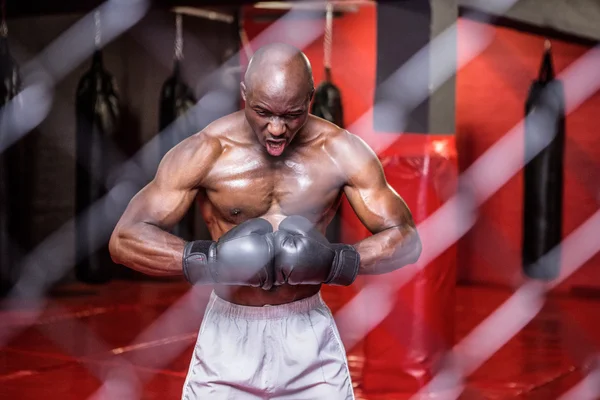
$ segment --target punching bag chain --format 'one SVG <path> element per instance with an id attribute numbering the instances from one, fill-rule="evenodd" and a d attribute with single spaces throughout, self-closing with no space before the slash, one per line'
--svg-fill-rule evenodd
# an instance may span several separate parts
<path id="1" fill-rule="evenodd" d="M 98 50 L 101 46 L 101 30 L 100 11 L 96 10 L 94 14 L 95 30 L 95 46 Z"/>
<path id="2" fill-rule="evenodd" d="M 7 37 L 8 35 L 8 30 L 6 22 L 5 13 L 5 8 L 6 0 L 2 0 L 1 3 L 1 11 L 2 13 L 0 27 L 0 36 L 3 37 Z"/>
<path id="3" fill-rule="evenodd" d="M 183 45 L 182 22 L 182 16 L 179 12 L 176 15 L 176 28 L 175 47 L 174 45 L 175 53 L 175 59 L 178 60 L 182 60 L 183 58 Z"/>
<path id="4" fill-rule="evenodd" d="M 331 60 L 332 38 L 332 31 L 333 9 L 333 3 L 327 3 L 326 8 L 326 23 L 324 35 L 324 64 L 325 68 L 331 68 Z"/>
<path id="5" fill-rule="evenodd" d="M 245 29 L 243 21 L 243 18 L 240 17 L 239 21 L 239 33 L 241 44 L 248 61 L 251 59 L 253 54 L 249 38 Z"/>

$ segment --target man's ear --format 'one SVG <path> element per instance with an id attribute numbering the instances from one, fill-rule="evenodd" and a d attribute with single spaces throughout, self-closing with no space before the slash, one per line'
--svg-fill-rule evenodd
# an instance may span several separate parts
<path id="1" fill-rule="evenodd" d="M 309 94 L 309 103 L 312 102 L 312 101 L 314 97 L 315 91 L 314 87 Z"/>
<path id="2" fill-rule="evenodd" d="M 240 84 L 241 96 L 244 102 L 246 101 L 246 94 L 247 90 L 246 86 L 244 82 L 241 82 Z"/>

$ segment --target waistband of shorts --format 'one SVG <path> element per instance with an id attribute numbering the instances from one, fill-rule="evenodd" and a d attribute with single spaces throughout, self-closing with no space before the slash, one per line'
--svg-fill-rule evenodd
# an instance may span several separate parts
<path id="1" fill-rule="evenodd" d="M 306 313 L 317 308 L 323 307 L 325 304 L 321 296 L 320 292 L 310 297 L 289 303 L 278 305 L 267 305 L 259 307 L 239 305 L 229 302 L 219 297 L 213 291 L 210 297 L 209 304 L 212 304 L 211 311 L 231 317 L 245 319 L 278 319 L 291 316 L 290 315 Z"/>

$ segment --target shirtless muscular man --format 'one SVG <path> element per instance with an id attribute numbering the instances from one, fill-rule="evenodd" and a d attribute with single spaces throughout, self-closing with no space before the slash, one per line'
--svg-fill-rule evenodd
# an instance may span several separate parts
<path id="1" fill-rule="evenodd" d="M 358 274 L 383 274 L 416 262 L 421 252 L 421 244 L 410 212 L 404 201 L 388 184 L 377 156 L 361 139 L 333 124 L 308 114 L 314 86 L 310 62 L 300 50 L 286 44 L 272 44 L 260 48 L 251 59 L 241 87 L 246 109 L 223 117 L 174 147 L 162 160 L 154 179 L 132 199 L 110 238 L 110 250 L 114 261 L 150 275 L 183 275 L 193 284 L 213 285 L 214 289 L 207 307 L 183 390 L 183 399 L 354 399 L 345 352 L 331 312 L 320 297 L 321 284 L 351 285 Z M 346 196 L 355 213 L 373 235 L 353 245 L 329 243 L 324 234 L 341 201 L 342 195 Z M 213 240 L 186 241 L 169 233 L 198 197 L 201 202 L 203 216 Z"/>

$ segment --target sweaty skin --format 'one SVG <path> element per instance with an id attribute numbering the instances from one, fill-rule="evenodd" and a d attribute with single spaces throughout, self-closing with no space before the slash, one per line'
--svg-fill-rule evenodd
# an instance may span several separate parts
<path id="1" fill-rule="evenodd" d="M 153 180 L 132 199 L 113 232 L 109 246 L 114 261 L 147 274 L 161 276 L 182 275 L 182 257 L 185 241 L 167 232 L 181 220 L 193 202 L 198 199 L 202 206 L 202 214 L 214 241 L 233 227 L 251 218 L 261 217 L 269 221 L 276 231 L 280 222 L 288 215 L 301 215 L 314 222 L 319 230 L 324 233 L 345 194 L 360 220 L 373 235 L 354 245 L 361 256 L 360 274 L 382 274 L 416 262 L 420 254 L 421 244 L 410 212 L 404 201 L 387 183 L 380 162 L 372 150 L 358 137 L 322 119 L 309 115 L 309 105 L 314 91 L 310 66 L 305 56 L 295 48 L 284 45 L 272 45 L 261 48 L 254 56 L 241 86 L 245 109 L 217 120 L 200 132 L 183 141 L 164 156 Z M 268 291 L 255 287 L 215 285 L 216 294 L 233 303 L 252 306 L 283 304 L 311 296 L 319 291 L 320 285 L 282 285 Z"/>

